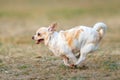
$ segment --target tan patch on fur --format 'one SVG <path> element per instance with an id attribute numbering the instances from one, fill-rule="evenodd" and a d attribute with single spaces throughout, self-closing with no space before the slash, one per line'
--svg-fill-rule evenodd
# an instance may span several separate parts
<path id="1" fill-rule="evenodd" d="M 43 32 L 42 35 L 46 35 L 46 32 Z"/>
<path id="2" fill-rule="evenodd" d="M 64 31 L 64 35 L 67 42 L 70 47 L 72 47 L 72 46 L 74 39 L 78 39 L 80 34 L 83 30 L 84 29 L 79 29 L 81 30 L 76 30 L 69 32 L 66 31 L 65 33 Z"/>
<path id="3" fill-rule="evenodd" d="M 49 37 L 50 36 L 46 35 L 45 40 L 48 40 Z"/>
<path id="4" fill-rule="evenodd" d="M 69 38 L 68 39 L 68 45 L 72 46 L 73 40 L 73 38 L 71 37 Z"/>
<path id="5" fill-rule="evenodd" d="M 69 59 L 66 55 L 62 55 L 60 56 L 64 59 L 69 60 Z"/>
<path id="6" fill-rule="evenodd" d="M 102 38 L 102 33 L 99 31 L 103 29 L 101 28 L 100 28 L 96 31 L 98 31 L 99 37 L 99 42 Z"/>
<path id="7" fill-rule="evenodd" d="M 99 32 L 102 28 L 100 27 L 97 31 Z"/>
<path id="8" fill-rule="evenodd" d="M 73 36 L 70 35 L 74 35 L 73 34 L 69 32 L 66 32 L 64 33 L 66 40 L 67 41 L 69 46 L 72 46 L 73 40 Z"/>
<path id="9" fill-rule="evenodd" d="M 84 29 L 79 29 L 81 30 L 77 30 L 75 33 L 75 34 L 74 38 L 77 39 L 78 39 L 80 34 L 83 30 Z"/>
<path id="10" fill-rule="evenodd" d="M 100 32 L 98 32 L 99 36 L 99 42 L 102 38 L 102 36 Z"/>

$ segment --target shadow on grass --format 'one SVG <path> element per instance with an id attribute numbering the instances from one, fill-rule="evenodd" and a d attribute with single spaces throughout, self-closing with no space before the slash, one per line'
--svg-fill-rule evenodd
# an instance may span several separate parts
<path id="1" fill-rule="evenodd" d="M 63 65 L 63 64 L 59 66 L 60 68 L 65 69 L 74 69 L 85 70 L 89 69 L 89 67 L 85 65 L 81 66 L 71 67 L 73 68 Z"/>

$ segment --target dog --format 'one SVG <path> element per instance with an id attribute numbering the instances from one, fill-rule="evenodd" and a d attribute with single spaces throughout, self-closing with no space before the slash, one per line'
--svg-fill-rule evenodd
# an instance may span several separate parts
<path id="1" fill-rule="evenodd" d="M 96 23 L 93 27 L 94 28 L 83 26 L 77 26 L 71 29 L 67 30 L 62 30 L 58 32 L 56 31 L 57 23 L 54 23 L 52 24 L 48 27 L 42 27 L 37 30 L 35 35 L 31 37 L 33 38 L 32 39 L 36 41 L 37 45 L 38 44 L 42 42 L 44 42 L 44 44 L 53 52 L 55 56 L 58 56 L 62 58 L 65 65 L 70 67 L 74 67 L 77 66 L 82 63 L 85 59 L 87 54 L 92 52 L 96 50 L 97 50 L 99 44 L 101 40 L 104 36 L 106 32 L 107 28 L 107 25 L 102 22 L 100 22 Z M 72 61 L 70 64 L 70 60 Z M 76 57 L 77 52 L 78 54 Z"/>

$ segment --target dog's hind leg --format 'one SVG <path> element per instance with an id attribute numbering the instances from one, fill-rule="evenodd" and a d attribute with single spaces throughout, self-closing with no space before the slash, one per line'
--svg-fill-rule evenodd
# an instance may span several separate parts
<path id="1" fill-rule="evenodd" d="M 91 52 L 95 49 L 95 45 L 91 43 L 86 45 L 80 50 L 81 52 L 81 54 L 78 60 L 75 64 L 76 65 L 81 64 L 85 59 L 87 54 Z"/>
<path id="2" fill-rule="evenodd" d="M 74 56 L 78 59 L 79 58 L 81 54 L 79 53 L 78 53 Z"/>

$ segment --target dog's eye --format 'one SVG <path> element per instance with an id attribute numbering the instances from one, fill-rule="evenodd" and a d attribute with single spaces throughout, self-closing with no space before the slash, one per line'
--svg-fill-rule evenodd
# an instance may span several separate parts
<path id="1" fill-rule="evenodd" d="M 39 36 L 42 34 L 38 33 L 38 37 Z"/>

